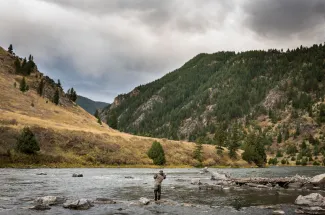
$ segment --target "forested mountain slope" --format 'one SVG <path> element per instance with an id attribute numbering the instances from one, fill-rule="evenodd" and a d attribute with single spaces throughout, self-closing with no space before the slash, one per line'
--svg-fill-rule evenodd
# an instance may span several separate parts
<path id="1" fill-rule="evenodd" d="M 275 141 L 279 132 L 283 134 L 283 127 L 290 130 L 291 137 L 298 124 L 304 131 L 304 126 L 310 127 L 310 123 L 315 125 L 319 118 L 320 103 L 323 103 L 325 92 L 324 83 L 325 47 L 322 43 L 311 47 L 301 47 L 291 50 L 248 51 L 239 53 L 231 52 L 220 52 L 212 54 L 200 54 L 186 63 L 180 68 L 149 84 L 136 87 L 132 92 L 118 96 L 110 107 L 103 110 L 101 114 L 103 120 L 113 121 L 119 130 L 135 134 L 142 135 L 194 141 L 200 138 L 209 143 L 214 142 L 214 135 L 221 124 L 224 130 L 231 128 L 234 123 L 238 123 L 242 131 L 248 128 L 261 126 L 273 131 L 269 139 Z M 316 133 L 316 127 L 312 128 Z M 303 120 L 307 117 L 307 121 Z"/>
<path id="2" fill-rule="evenodd" d="M 88 98 L 78 95 L 77 98 L 76 103 L 84 109 L 89 113 L 93 115 L 96 111 L 98 109 L 104 108 L 104 107 L 109 105 L 109 104 L 104 102 L 94 101 Z"/>

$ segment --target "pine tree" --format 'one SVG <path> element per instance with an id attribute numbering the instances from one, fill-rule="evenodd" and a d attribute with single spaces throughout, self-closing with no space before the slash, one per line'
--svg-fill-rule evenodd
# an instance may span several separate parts
<path id="1" fill-rule="evenodd" d="M 62 88 L 61 83 L 59 78 L 58 81 L 57 86 L 60 88 Z"/>
<path id="2" fill-rule="evenodd" d="M 8 52 L 11 54 L 13 54 L 13 47 L 11 43 L 8 48 Z"/>
<path id="3" fill-rule="evenodd" d="M 94 115 L 96 118 L 99 118 L 99 113 L 97 108 Z"/>
<path id="4" fill-rule="evenodd" d="M 97 117 L 98 121 L 97 122 L 101 125 L 102 125 L 102 121 L 101 121 L 100 117 Z"/>
<path id="5" fill-rule="evenodd" d="M 44 95 L 43 94 L 44 85 L 44 81 L 43 78 L 39 84 L 38 89 L 37 91 L 40 96 Z"/>
<path id="6" fill-rule="evenodd" d="M 21 69 L 21 65 L 20 61 L 18 57 L 17 56 L 14 63 L 15 67 L 15 70 L 17 74 L 19 74 Z"/>
<path id="7" fill-rule="evenodd" d="M 59 104 L 59 100 L 60 96 L 59 93 L 59 89 L 57 88 L 54 95 L 53 99 L 53 103 L 57 105 Z"/>
<path id="8" fill-rule="evenodd" d="M 286 128 L 284 132 L 284 140 L 288 140 L 290 136 L 288 128 Z"/>
<path id="9" fill-rule="evenodd" d="M 229 152 L 229 156 L 232 158 L 236 158 L 237 156 L 236 151 L 239 149 L 240 145 L 240 137 L 239 132 L 237 126 L 238 125 L 234 125 L 232 129 L 231 140 L 230 138 L 228 148 Z"/>
<path id="10" fill-rule="evenodd" d="M 318 119 L 317 117 L 317 122 L 320 124 L 324 122 L 325 122 L 325 105 L 323 104 L 321 104 L 319 110 Z"/>
<path id="11" fill-rule="evenodd" d="M 38 150 L 39 152 L 40 148 L 35 136 L 31 130 L 27 127 L 25 127 L 20 135 L 17 140 L 16 149 L 21 152 L 23 153 L 30 154 L 35 154 Z"/>
<path id="12" fill-rule="evenodd" d="M 295 135 L 296 137 L 300 135 L 300 125 L 298 124 L 297 123 L 296 128 Z"/>
<path id="13" fill-rule="evenodd" d="M 76 101 L 78 97 L 76 91 L 75 92 L 74 88 L 70 88 L 72 89 L 68 89 L 67 94 L 68 98 L 72 101 L 75 102 Z"/>
<path id="14" fill-rule="evenodd" d="M 118 121 L 117 116 L 115 112 L 112 112 L 109 116 L 108 114 L 107 121 L 108 124 L 111 128 L 116 129 L 117 129 L 118 125 Z"/>
<path id="15" fill-rule="evenodd" d="M 277 143 L 281 143 L 282 141 L 282 135 L 280 131 L 277 137 Z"/>
<path id="16" fill-rule="evenodd" d="M 216 146 L 217 150 L 220 149 L 222 149 L 222 146 L 224 146 L 226 138 L 226 134 L 222 125 L 219 125 L 217 128 L 217 130 L 215 134 L 214 139 L 216 143 Z"/>
<path id="17" fill-rule="evenodd" d="M 267 160 L 266 159 L 266 154 L 265 152 L 263 136 L 259 135 L 254 134 L 256 133 L 250 133 L 246 138 L 244 146 L 244 152 L 241 157 L 249 163 L 254 163 L 259 167 L 263 167 L 265 164 Z"/>
<path id="18" fill-rule="evenodd" d="M 20 83 L 20 91 L 25 92 L 29 90 L 29 88 L 26 82 L 25 77 L 23 77 Z"/>
<path id="19" fill-rule="evenodd" d="M 195 151 L 194 149 L 193 158 L 196 159 L 198 162 L 199 160 L 200 165 L 200 167 L 203 159 L 202 156 L 202 152 L 203 146 L 201 142 L 196 142 Z"/>
<path id="20" fill-rule="evenodd" d="M 164 151 L 160 143 L 156 141 L 154 141 L 152 145 L 147 154 L 148 154 L 149 158 L 151 158 L 152 159 L 154 164 L 157 165 L 164 165 L 166 163 Z"/>
<path id="21" fill-rule="evenodd" d="M 22 68 L 26 68 L 25 67 L 27 63 L 27 61 L 25 57 L 22 63 Z"/>

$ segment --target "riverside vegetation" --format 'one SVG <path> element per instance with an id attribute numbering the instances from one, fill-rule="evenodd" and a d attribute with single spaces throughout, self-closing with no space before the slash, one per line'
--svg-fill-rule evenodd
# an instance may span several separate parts
<path id="1" fill-rule="evenodd" d="M 192 157 L 195 149 L 195 144 L 190 142 L 136 136 L 120 132 L 109 127 L 105 123 L 99 124 L 100 120 L 88 113 L 76 104 L 77 94 L 74 89 L 69 89 L 66 93 L 63 89 L 60 80 L 55 81 L 39 72 L 35 60 L 32 55 L 26 60 L 15 55 L 13 46 L 7 51 L 0 47 L 0 161 L 0 167 L 24 167 L 28 166 L 67 167 L 92 167 L 123 166 L 154 167 L 154 162 L 147 154 L 154 141 L 159 142 L 163 149 L 166 166 L 191 166 L 198 165 L 198 161 Z M 240 151 L 238 151 L 238 158 L 233 160 L 225 153 L 222 157 L 216 154 L 214 146 L 204 144 L 201 151 L 202 159 L 201 165 L 244 166 L 248 164 L 240 158 Z M 225 152 L 229 151 L 224 147 Z"/>

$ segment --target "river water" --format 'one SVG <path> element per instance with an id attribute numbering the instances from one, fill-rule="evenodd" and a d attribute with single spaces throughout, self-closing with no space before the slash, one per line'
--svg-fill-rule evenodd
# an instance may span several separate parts
<path id="1" fill-rule="evenodd" d="M 34 198 L 51 195 L 56 196 L 62 196 L 72 200 L 81 198 L 94 199 L 101 197 L 109 198 L 119 201 L 135 201 L 142 197 L 153 198 L 153 175 L 160 169 L 124 168 L 92 168 L 66 169 L 0 169 L 0 214 L 95 214 L 150 214 L 154 213 L 169 214 L 189 214 L 192 210 L 193 214 L 198 214 L 197 209 L 192 208 L 180 209 L 172 209 L 172 207 L 161 207 L 159 212 L 156 206 L 155 212 L 142 209 L 133 210 L 129 208 L 124 212 L 115 212 L 112 210 L 123 209 L 121 205 L 101 207 L 94 207 L 87 211 L 71 211 L 58 206 L 55 208 L 45 212 L 32 212 L 27 208 L 31 206 Z M 205 214 L 232 214 L 242 213 L 231 210 L 227 207 L 239 202 L 244 207 L 263 205 L 292 205 L 299 194 L 309 194 L 304 191 L 294 191 L 284 190 L 278 191 L 272 190 L 268 191 L 262 190 L 199 190 L 198 187 L 190 184 L 191 179 L 209 177 L 200 175 L 199 169 L 163 169 L 167 175 L 167 179 L 163 183 L 162 194 L 162 198 L 172 200 L 177 202 L 193 204 L 202 206 L 200 213 L 206 207 Z M 209 169 L 212 171 L 228 173 L 233 177 L 278 177 L 293 176 L 297 174 L 311 177 L 325 172 L 324 167 L 270 167 L 272 168 L 256 169 L 252 168 L 244 169 Z M 76 178 L 72 177 L 72 173 L 82 173 L 84 177 Z M 213 209 L 221 206 L 229 209 L 222 212 L 222 209 Z M 48 175 L 36 175 L 42 172 Z M 256 215 L 262 213 L 262 211 L 256 211 Z"/>

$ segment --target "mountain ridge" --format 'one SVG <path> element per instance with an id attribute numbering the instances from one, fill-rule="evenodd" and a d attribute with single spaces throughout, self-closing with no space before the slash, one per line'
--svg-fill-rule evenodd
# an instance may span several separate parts
<path id="1" fill-rule="evenodd" d="M 95 101 L 83 96 L 79 95 L 77 97 L 76 103 L 84 109 L 89 113 L 93 115 L 96 111 L 97 109 L 101 109 L 111 104 L 108 103 L 99 101 Z"/>
<path id="2" fill-rule="evenodd" d="M 196 141 L 211 144 L 218 144 L 218 133 L 225 132 L 229 138 L 234 127 L 239 130 L 240 136 L 239 144 L 241 148 L 245 147 L 246 138 L 248 133 L 260 132 L 265 139 L 267 151 L 273 155 L 279 150 L 285 151 L 288 145 L 295 145 L 299 148 L 304 141 L 311 143 L 314 141 L 308 141 L 309 136 L 319 142 L 318 151 L 325 152 L 323 111 L 325 106 L 325 44 L 315 44 L 307 48 L 302 46 L 287 51 L 272 49 L 265 51 L 257 50 L 242 52 L 219 52 L 211 54 L 199 54 L 187 62 L 183 66 L 152 82 L 145 85 L 140 85 L 129 93 L 118 95 L 111 106 L 102 110 L 100 116 L 110 124 L 113 118 L 118 119 L 117 128 L 121 131 L 139 135 L 180 140 Z M 227 137 L 221 145 L 228 147 L 233 141 Z M 315 147 L 310 143 L 309 148 Z"/>

